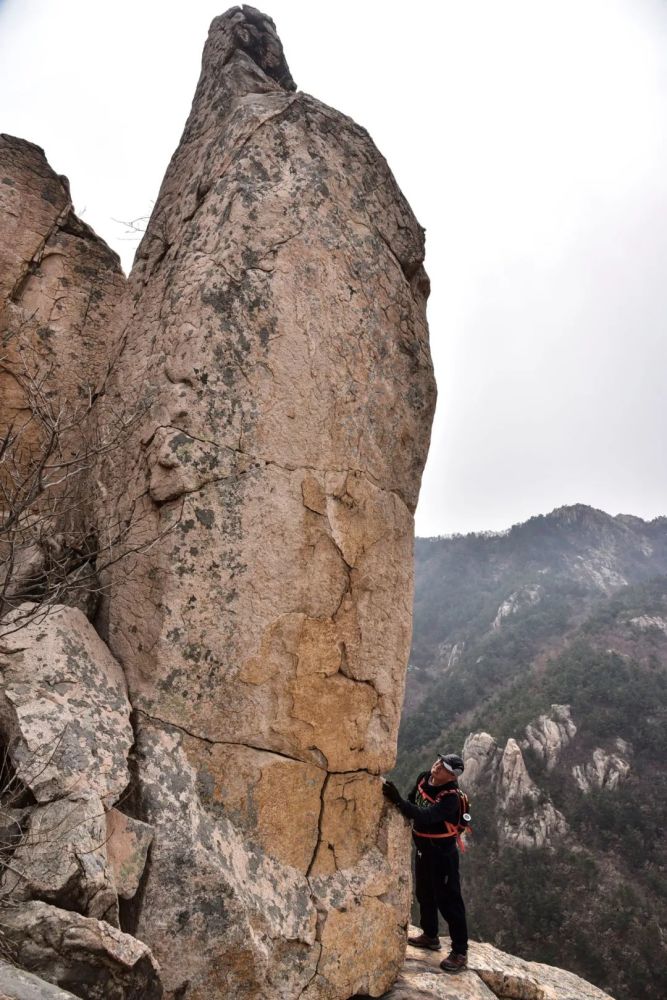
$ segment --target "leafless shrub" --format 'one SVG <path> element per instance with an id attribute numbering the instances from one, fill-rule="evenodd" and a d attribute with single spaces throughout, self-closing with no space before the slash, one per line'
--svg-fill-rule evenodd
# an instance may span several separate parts
<path id="1" fill-rule="evenodd" d="M 78 605 L 92 618 L 101 592 L 100 575 L 120 559 L 147 548 L 158 539 L 144 536 L 141 544 L 129 550 L 126 544 L 131 523 L 135 528 L 139 515 L 136 502 L 120 515 L 121 504 L 106 496 L 104 523 L 99 522 L 102 488 L 94 476 L 101 459 L 110 459 L 126 445 L 131 431 L 149 404 L 116 412 L 105 406 L 104 422 L 96 418 L 114 367 L 111 361 L 97 386 L 80 387 L 77 400 L 65 399 L 58 389 L 56 368 L 37 355 L 24 331 L 31 321 L 29 317 L 2 341 L 0 352 L 0 378 L 13 382 L 21 402 L 0 437 L 0 651 L 3 639 L 61 604 Z M 118 483 L 119 498 L 126 484 Z"/>

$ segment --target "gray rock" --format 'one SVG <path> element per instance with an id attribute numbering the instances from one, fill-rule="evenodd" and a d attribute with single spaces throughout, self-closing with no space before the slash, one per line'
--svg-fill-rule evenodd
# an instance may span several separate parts
<path id="1" fill-rule="evenodd" d="M 163 994 L 157 965 L 149 949 L 143 943 L 102 921 L 93 919 L 40 902 L 30 902 L 17 906 L 1 906 L 0 911 L 0 929 L 13 952 L 18 965 L 85 1000 L 160 1000 Z"/>
<path id="2" fill-rule="evenodd" d="M 73 1000 L 75 995 L 49 983 L 43 979 L 0 960 L 0 1000 Z"/>

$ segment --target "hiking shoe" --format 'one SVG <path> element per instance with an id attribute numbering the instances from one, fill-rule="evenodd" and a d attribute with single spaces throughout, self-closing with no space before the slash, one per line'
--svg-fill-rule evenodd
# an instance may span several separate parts
<path id="1" fill-rule="evenodd" d="M 467 967 L 467 955 L 463 954 L 459 954 L 451 951 L 447 958 L 440 962 L 440 968 L 449 973 L 457 973 L 466 969 Z"/>
<path id="2" fill-rule="evenodd" d="M 408 937 L 408 944 L 414 947 L 427 949 L 437 951 L 441 949 L 439 937 L 431 937 L 423 933 L 417 936 Z"/>

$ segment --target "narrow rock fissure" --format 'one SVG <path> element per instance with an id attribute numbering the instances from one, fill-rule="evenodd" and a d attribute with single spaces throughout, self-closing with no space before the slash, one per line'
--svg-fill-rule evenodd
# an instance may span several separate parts
<path id="1" fill-rule="evenodd" d="M 39 265 L 47 245 L 53 236 L 63 224 L 74 208 L 69 198 L 66 206 L 57 216 L 46 235 L 27 262 L 18 277 L 8 297 L 9 302 L 17 304 L 30 277 Z"/>
<path id="2" fill-rule="evenodd" d="M 309 879 L 313 867 L 322 841 L 322 826 L 325 804 L 325 794 L 332 771 L 325 776 L 320 792 L 320 809 L 318 819 L 318 828 L 316 844 L 309 864 L 306 873 L 306 879 Z"/>
<path id="3" fill-rule="evenodd" d="M 378 773 L 367 768 L 337 770 L 329 768 L 313 759 L 293 756 L 277 750 L 269 746 L 247 743 L 242 741 L 218 740 L 196 733 L 183 726 L 153 715 L 138 707 L 135 711 L 151 722 L 155 724 L 178 730 L 191 738 L 213 745 L 240 747 L 270 754 L 299 763 L 311 765 L 327 771 L 328 776 L 333 775 L 350 775 L 367 774 L 372 777 L 377 777 Z"/>

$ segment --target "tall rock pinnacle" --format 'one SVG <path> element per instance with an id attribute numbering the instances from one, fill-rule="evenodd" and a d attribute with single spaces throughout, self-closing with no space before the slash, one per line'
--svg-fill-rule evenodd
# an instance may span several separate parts
<path id="1" fill-rule="evenodd" d="M 435 394 L 426 327 L 423 233 L 368 134 L 349 119 L 295 89 L 272 21 L 251 7 L 235 8 L 213 21 L 191 113 L 165 178 L 130 280 L 130 313 L 106 395 L 111 412 L 124 408 L 133 421 L 133 438 L 120 463 L 100 464 L 99 477 L 114 497 L 119 480 L 127 488 L 120 517 L 129 527 L 124 545 L 135 553 L 110 568 L 104 614 L 107 641 L 126 671 L 135 719 L 137 816 L 155 828 L 151 860 L 125 926 L 148 944 L 159 961 L 168 997 L 191 1000 L 285 998 L 319 1000 L 381 994 L 395 978 L 402 959 L 409 902 L 406 828 L 403 819 L 384 809 L 378 774 L 392 767 L 411 632 L 413 515 L 428 444 Z"/>

